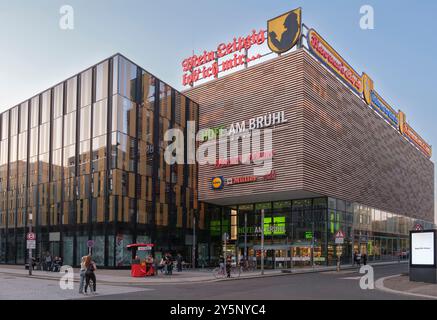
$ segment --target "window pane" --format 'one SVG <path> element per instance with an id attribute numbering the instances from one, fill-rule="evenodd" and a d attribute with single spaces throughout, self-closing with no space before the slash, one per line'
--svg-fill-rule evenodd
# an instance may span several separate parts
<path id="1" fill-rule="evenodd" d="M 9 123 L 9 111 L 8 111 L 2 114 L 1 138 L 1 140 L 3 140 L 8 139 Z"/>
<path id="2" fill-rule="evenodd" d="M 10 158 L 9 160 L 12 165 L 17 159 L 17 148 L 18 140 L 16 135 L 10 138 Z M 11 172 L 11 169 L 10 170 Z"/>
<path id="3" fill-rule="evenodd" d="M 61 118 L 55 119 L 53 122 L 53 133 L 54 131 L 53 138 L 53 145 L 52 149 L 55 150 L 61 148 L 62 148 L 62 129 L 63 125 L 62 120 L 62 116 Z"/>
<path id="4" fill-rule="evenodd" d="M 31 115 L 30 124 L 31 128 L 33 128 L 39 125 L 39 95 L 31 100 Z"/>
<path id="5" fill-rule="evenodd" d="M 67 96 L 66 109 L 66 113 L 69 113 L 76 110 L 77 104 L 77 77 L 75 77 L 67 81 Z"/>
<path id="6" fill-rule="evenodd" d="M 62 116 L 63 114 L 63 84 L 61 84 L 54 88 L 54 100 L 53 115 L 53 119 L 56 119 Z"/>
<path id="7" fill-rule="evenodd" d="M 28 102 L 24 102 L 26 103 L 21 104 L 20 109 L 20 133 L 25 132 L 28 128 Z"/>
<path id="8" fill-rule="evenodd" d="M 49 151 L 50 133 L 50 123 L 47 123 L 40 126 L 40 144 L 39 148 L 40 148 L 39 152 L 40 154 L 45 153 Z"/>
<path id="9" fill-rule="evenodd" d="M 133 101 L 137 100 L 136 99 L 136 84 L 137 70 L 137 66 L 136 66 L 125 59 L 119 56 L 119 94 Z"/>
<path id="10" fill-rule="evenodd" d="M 27 132 L 23 133 L 22 132 L 19 136 L 19 151 L 18 160 L 26 160 L 27 158 Z"/>
<path id="11" fill-rule="evenodd" d="M 104 99 L 108 97 L 108 77 L 109 63 L 110 62 L 106 61 L 105 62 L 101 64 L 96 67 L 96 101 L 98 101 Z"/>
<path id="12" fill-rule="evenodd" d="M 80 141 L 82 141 L 90 139 L 91 119 L 91 106 L 87 106 L 89 107 L 85 107 L 80 110 Z"/>
<path id="13" fill-rule="evenodd" d="M 19 109 L 17 106 L 10 111 L 10 118 L 11 116 L 10 123 L 10 136 L 13 136 L 18 134 L 18 121 Z"/>
<path id="14" fill-rule="evenodd" d="M 129 100 L 123 97 L 117 96 L 116 101 L 114 104 L 113 109 L 112 127 L 112 131 L 119 131 L 123 133 L 128 134 L 135 137 L 135 125 L 136 121 L 135 104 Z"/>
<path id="15" fill-rule="evenodd" d="M 76 139 L 76 112 L 74 112 L 67 114 L 64 118 L 64 145 L 67 146 L 75 143 Z"/>
<path id="16" fill-rule="evenodd" d="M 92 94 L 92 69 L 89 69 L 81 74 L 81 107 L 87 106 L 91 104 Z"/>
<path id="17" fill-rule="evenodd" d="M 93 137 L 97 137 L 106 133 L 107 131 L 107 101 L 106 99 L 98 102 L 94 104 L 93 117 L 94 117 L 93 122 Z"/>
<path id="18" fill-rule="evenodd" d="M 33 157 L 38 155 L 38 135 L 39 127 L 34 127 L 36 128 L 32 128 L 30 134 L 30 141 L 29 145 L 30 149 L 30 157 Z"/>
<path id="19" fill-rule="evenodd" d="M 50 104 L 51 94 L 50 90 L 42 94 L 42 98 L 41 115 L 41 125 L 50 121 Z"/>

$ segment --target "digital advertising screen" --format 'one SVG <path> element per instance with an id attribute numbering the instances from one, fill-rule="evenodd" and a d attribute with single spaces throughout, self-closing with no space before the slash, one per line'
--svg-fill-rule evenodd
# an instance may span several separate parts
<path id="1" fill-rule="evenodd" d="M 414 266 L 433 266 L 435 263 L 435 232 L 422 232 L 420 233 L 412 233 L 411 238 L 411 264 Z"/>

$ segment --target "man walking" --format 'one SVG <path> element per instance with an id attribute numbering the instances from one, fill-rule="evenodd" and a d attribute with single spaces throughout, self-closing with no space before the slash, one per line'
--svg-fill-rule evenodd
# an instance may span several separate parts
<path id="1" fill-rule="evenodd" d="M 177 272 L 182 272 L 182 263 L 183 259 L 180 253 L 178 253 L 176 258 L 177 268 Z"/>

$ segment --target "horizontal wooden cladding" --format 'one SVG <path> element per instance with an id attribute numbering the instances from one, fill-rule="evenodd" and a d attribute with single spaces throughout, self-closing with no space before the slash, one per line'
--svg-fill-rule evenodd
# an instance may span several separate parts
<path id="1" fill-rule="evenodd" d="M 434 165 L 370 108 L 335 76 L 327 70 L 304 49 L 291 53 L 210 82 L 186 91 L 186 95 L 200 104 L 200 128 L 215 128 L 250 119 L 271 112 L 286 111 L 288 123 L 274 127 L 273 146 L 277 153 L 273 161 L 273 168 L 277 173 L 277 180 L 230 186 L 220 191 L 211 190 L 211 179 L 216 176 L 233 177 L 253 174 L 253 166 L 239 166 L 217 169 L 210 165 L 199 167 L 199 200 L 207 202 L 256 194 L 263 195 L 270 193 L 285 193 L 301 190 L 355 202 L 396 213 L 433 221 L 434 215 Z"/>
<path id="2" fill-rule="evenodd" d="M 408 142 L 392 127 L 347 88 L 335 77 L 310 56 L 306 54 L 304 58 L 304 78 L 305 98 L 303 106 L 304 110 L 304 184 L 305 190 L 322 193 L 335 197 L 364 204 L 396 213 L 412 216 L 434 222 L 434 164 Z"/>
<path id="3" fill-rule="evenodd" d="M 242 197 L 254 194 L 265 194 L 281 192 L 285 190 L 302 190 L 303 184 L 303 124 L 302 109 L 303 97 L 302 52 L 296 52 L 279 59 L 275 59 L 210 82 L 185 92 L 189 97 L 200 104 L 200 129 L 223 126 L 228 127 L 233 123 L 250 120 L 252 118 L 270 113 L 285 111 L 288 122 L 273 128 L 273 147 L 277 152 L 273 160 L 273 168 L 278 173 L 277 180 L 230 186 L 225 187 L 222 191 L 211 190 L 211 179 L 216 176 L 235 177 L 254 174 L 254 165 L 242 165 L 226 168 L 216 169 L 211 164 L 199 167 L 199 200 L 204 201 L 212 201 L 225 198 L 233 197 L 237 194 Z"/>

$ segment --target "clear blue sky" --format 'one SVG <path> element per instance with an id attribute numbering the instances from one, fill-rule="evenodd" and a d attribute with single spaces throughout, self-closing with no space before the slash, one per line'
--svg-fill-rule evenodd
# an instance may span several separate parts
<path id="1" fill-rule="evenodd" d="M 122 53 L 163 80 L 180 89 L 181 61 L 194 50 L 213 49 L 221 42 L 265 26 L 267 20 L 299 6 L 303 7 L 304 23 L 317 29 L 348 61 L 359 72 L 365 71 L 372 77 L 378 90 L 393 107 L 404 111 L 413 127 L 433 146 L 437 155 L 437 109 L 435 104 L 437 61 L 435 53 L 437 49 L 436 35 L 437 31 L 437 0 L 408 1 L 404 0 L 309 0 L 305 1 L 261 0 L 162 0 L 158 1 L 146 0 L 0 0 L 0 112 L 18 103 L 93 64 L 117 52 Z M 65 32 L 59 28 L 60 6 L 70 4 L 75 10 L 75 30 Z M 375 30 L 364 31 L 359 28 L 360 6 L 371 4 L 375 10 Z"/>

